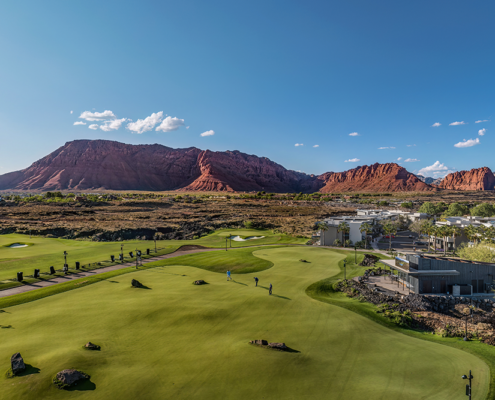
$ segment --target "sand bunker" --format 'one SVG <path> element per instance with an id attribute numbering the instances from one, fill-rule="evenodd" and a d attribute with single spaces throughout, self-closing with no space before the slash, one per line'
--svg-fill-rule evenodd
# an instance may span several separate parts
<path id="1" fill-rule="evenodd" d="M 13 244 L 8 247 L 11 248 L 17 248 L 28 247 L 28 245 L 16 243 Z"/>
<path id="2" fill-rule="evenodd" d="M 239 236 L 230 236 L 229 238 L 235 241 L 243 241 L 259 239 L 264 238 L 264 236 L 256 237 L 257 236 L 252 236 L 244 238 L 242 238 Z"/>

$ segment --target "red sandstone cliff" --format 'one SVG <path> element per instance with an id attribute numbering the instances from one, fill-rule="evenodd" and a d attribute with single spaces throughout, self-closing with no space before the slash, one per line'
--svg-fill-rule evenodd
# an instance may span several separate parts
<path id="1" fill-rule="evenodd" d="M 309 175 L 289 170 L 265 157 L 259 157 L 242 153 L 238 151 L 215 152 L 207 150 L 203 151 L 197 148 L 173 149 L 160 145 L 132 145 L 103 140 L 77 140 L 68 143 L 25 169 L 0 176 L 0 190 L 81 190 L 92 189 L 161 191 L 166 190 L 223 191 L 310 192 L 345 192 L 358 191 L 369 192 L 434 190 L 432 187 L 422 182 L 415 176 L 396 164 L 378 164 L 360 167 L 344 172 L 336 173 L 330 172 L 317 176 Z"/>
<path id="2" fill-rule="evenodd" d="M 355 191 L 366 192 L 384 192 L 407 191 L 420 191 L 435 190 L 434 188 L 418 179 L 414 174 L 410 173 L 404 168 L 394 163 L 380 164 L 376 163 L 369 166 L 361 166 L 344 172 L 323 174 L 317 178 L 325 184 L 319 191 L 323 193 L 336 192 L 351 192 Z"/>
<path id="3" fill-rule="evenodd" d="M 439 184 L 439 188 L 454 190 L 472 190 L 474 191 L 495 190 L 495 177 L 491 170 L 487 167 L 482 167 L 484 168 L 472 169 L 469 171 L 461 171 L 448 174 Z"/>

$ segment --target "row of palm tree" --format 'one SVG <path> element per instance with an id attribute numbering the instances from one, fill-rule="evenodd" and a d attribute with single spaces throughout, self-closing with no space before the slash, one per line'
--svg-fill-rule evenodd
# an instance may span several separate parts
<path id="1" fill-rule="evenodd" d="M 453 250 L 455 255 L 455 239 L 463 233 L 460 227 L 448 225 L 437 226 L 430 222 L 425 222 L 421 226 L 421 233 L 428 234 L 429 238 L 433 238 L 433 250 L 435 254 L 437 250 L 436 247 L 437 238 L 443 239 L 443 251 L 445 256 L 447 249 L 447 245 L 449 238 L 453 238 Z M 432 241 L 430 239 L 427 244 L 430 250 Z"/>

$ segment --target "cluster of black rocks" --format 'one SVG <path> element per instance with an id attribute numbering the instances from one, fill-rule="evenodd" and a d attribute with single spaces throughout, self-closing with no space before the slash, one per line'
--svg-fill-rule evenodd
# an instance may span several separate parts
<path id="1" fill-rule="evenodd" d="M 380 258 L 375 255 L 371 254 L 365 254 L 364 257 L 363 261 L 358 265 L 363 266 L 374 266 L 375 264 L 379 259 Z"/>

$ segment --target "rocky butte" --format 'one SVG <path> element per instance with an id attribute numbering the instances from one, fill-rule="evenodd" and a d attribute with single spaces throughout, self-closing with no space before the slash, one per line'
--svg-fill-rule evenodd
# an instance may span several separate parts
<path id="1" fill-rule="evenodd" d="M 159 144 L 149 145 L 133 145 L 104 140 L 77 140 L 67 143 L 23 170 L 0 175 L 0 190 L 84 190 L 95 189 L 161 191 L 172 190 L 195 191 L 218 191 L 235 192 L 239 191 L 294 192 L 355 192 L 427 191 L 437 189 L 425 183 L 399 165 L 392 163 L 362 166 L 340 173 L 329 172 L 316 176 L 289 170 L 265 157 L 250 155 L 237 151 L 214 152 L 195 148 L 173 149 Z"/>
<path id="2" fill-rule="evenodd" d="M 445 176 L 438 186 L 439 188 L 453 190 L 480 191 L 491 190 L 495 190 L 495 177 L 490 168 L 486 167 L 472 169 L 469 171 L 463 171 L 451 173 Z"/>

